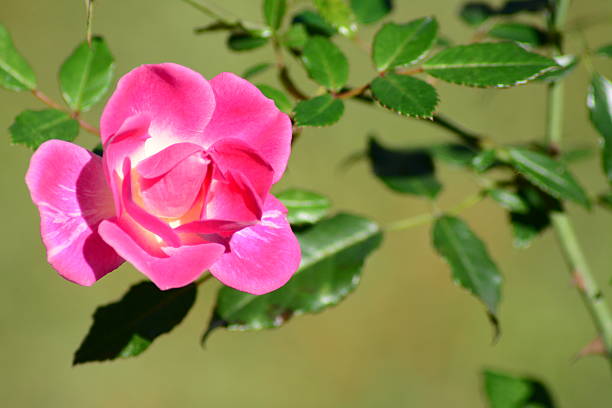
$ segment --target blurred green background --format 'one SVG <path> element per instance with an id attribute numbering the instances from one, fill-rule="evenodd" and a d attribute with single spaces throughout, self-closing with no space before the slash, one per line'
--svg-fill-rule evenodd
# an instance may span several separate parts
<path id="1" fill-rule="evenodd" d="M 130 285 L 143 277 L 127 264 L 89 289 L 77 286 L 60 279 L 46 262 L 38 230 L 38 216 L 23 181 L 31 151 L 9 144 L 6 129 L 0 150 L 3 225 L 0 243 L 2 274 L 0 289 L 0 400 L 5 407 L 241 407 L 484 407 L 480 371 L 488 367 L 536 377 L 548 384 L 561 407 L 612 407 L 612 378 L 604 359 L 593 357 L 574 362 L 573 355 L 595 336 L 594 329 L 571 282 L 552 233 L 548 232 L 528 250 L 514 250 L 504 212 L 488 201 L 466 211 L 464 217 L 487 244 L 506 278 L 501 309 L 502 338 L 494 345 L 482 305 L 450 281 L 448 267 L 431 249 L 428 225 L 387 235 L 383 247 L 368 260 L 360 288 L 339 306 L 321 314 L 297 318 L 281 329 L 255 333 L 215 332 L 204 350 L 197 343 L 208 319 L 218 283 L 208 283 L 186 321 L 136 359 L 71 367 L 72 354 L 88 330 L 95 307 L 118 299 Z M 335 127 L 306 130 L 294 148 L 289 168 L 278 189 L 292 185 L 329 194 L 337 208 L 364 214 L 384 224 L 428 211 L 430 205 L 423 200 L 394 194 L 373 178 L 365 162 L 343 170 L 339 164 L 348 156 L 364 148 L 368 131 L 376 131 L 384 142 L 397 147 L 451 141 L 452 136 L 424 121 L 402 118 L 381 109 L 348 102 L 347 113 Z M 270 48 L 243 54 L 227 51 L 223 34 L 195 36 L 192 28 L 211 21 L 180 1 L 96 1 L 94 32 L 105 36 L 117 60 L 118 76 L 140 64 L 173 61 L 193 68 L 209 78 L 223 71 L 241 72 L 251 64 L 273 59 Z M 18 47 L 36 69 L 42 89 L 59 101 L 56 75 L 61 62 L 84 37 L 84 1 L 70 0 L 39 1 L 1 0 L 0 21 L 8 27 Z M 440 84 L 441 111 L 470 128 L 505 143 L 542 138 L 544 133 L 545 86 L 534 84 L 507 90 L 480 90 Z M 609 283 L 612 273 L 612 216 L 597 207 L 590 213 L 571 205 L 569 209 L 594 270 L 607 295 L 612 296 Z M 568 81 L 564 147 L 596 146 L 596 135 L 587 120 L 585 101 L 588 73 L 581 67 Z M 455 17 L 462 1 L 399 1 L 392 19 L 398 22 L 433 14 L 439 19 L 442 33 L 458 43 L 468 42 L 472 32 Z M 477 189 L 472 177 L 442 164 L 440 174 L 445 187 L 439 204 L 445 209 Z M 0 126 L 5 130 L 21 110 L 44 108 L 29 95 L 0 90 Z M 347 40 L 338 41 L 351 60 L 351 83 L 360 84 L 374 75 L 368 56 Z M 592 191 L 604 190 L 606 184 L 596 160 L 572 166 L 581 182 Z M 610 15 L 612 6 L 609 0 L 575 0 L 569 18 Z M 260 20 L 260 1 L 223 0 L 223 8 L 250 20 Z M 612 39 L 612 25 L 600 24 L 583 32 L 592 48 Z M 595 66 L 610 78 L 612 71 L 611 61 L 598 60 Z M 78 142 L 90 148 L 96 144 L 95 137 L 83 133 Z M 278 85 L 271 72 L 256 81 Z M 99 119 L 100 108 L 85 115 L 93 123 Z M 570 51 L 582 47 L 580 39 L 569 39 Z M 368 40 L 376 29 L 367 27 L 361 35 Z M 315 87 L 302 81 L 308 91 Z"/>

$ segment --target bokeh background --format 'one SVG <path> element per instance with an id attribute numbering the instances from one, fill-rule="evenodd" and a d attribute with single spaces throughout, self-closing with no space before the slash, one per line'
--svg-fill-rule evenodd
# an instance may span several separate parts
<path id="1" fill-rule="evenodd" d="M 484 239 L 506 278 L 500 316 L 504 336 L 492 346 L 492 333 L 480 303 L 450 282 L 448 267 L 431 249 L 428 225 L 387 235 L 383 247 L 368 260 L 359 289 L 340 305 L 319 315 L 299 317 L 279 330 L 245 333 L 216 331 L 203 351 L 197 342 L 208 320 L 218 284 L 209 281 L 187 319 L 169 335 L 162 336 L 139 358 L 71 367 L 72 354 L 88 330 L 95 307 L 119 299 L 128 287 L 143 277 L 128 264 L 90 288 L 78 287 L 59 278 L 46 262 L 38 230 L 38 215 L 30 200 L 23 179 L 31 152 L 20 146 L 10 146 L 7 128 L 21 110 L 44 108 L 32 96 L 0 90 L 0 128 L 4 139 L 0 146 L 0 185 L 3 220 L 0 238 L 0 400 L 3 407 L 241 407 L 484 407 L 480 373 L 485 367 L 536 377 L 547 383 L 561 407 L 612 407 L 612 378 L 604 360 L 592 357 L 573 362 L 575 353 L 595 336 L 593 326 L 571 282 L 552 232 L 548 232 L 527 250 L 514 250 L 505 214 L 493 203 L 483 202 L 463 214 L 473 228 Z M 363 149 L 369 132 L 376 132 L 388 145 L 413 146 L 453 140 L 452 136 L 424 121 L 402 118 L 381 109 L 348 102 L 346 114 L 335 127 L 305 130 L 294 149 L 289 168 L 278 189 L 294 185 L 330 195 L 336 208 L 364 214 L 384 224 L 428 211 L 429 204 L 419 199 L 394 194 L 373 178 L 365 162 L 344 170 L 339 164 L 348 156 Z M 193 28 L 211 21 L 180 1 L 96 1 L 94 32 L 105 36 L 117 60 L 118 76 L 140 64 L 172 61 L 196 69 L 209 78 L 223 71 L 241 72 L 251 64 L 273 59 L 270 48 L 242 54 L 226 50 L 224 34 L 193 35 Z M 42 89 L 58 101 L 57 70 L 63 60 L 84 37 L 85 14 L 82 0 L 0 0 L 0 21 L 8 27 L 17 45 L 36 70 Z M 507 90 L 480 90 L 440 84 L 441 112 L 500 142 L 517 142 L 544 137 L 545 86 L 534 84 Z M 612 216 L 599 208 L 589 212 L 571 205 L 569 209 L 589 259 L 609 297 L 612 272 Z M 585 101 L 588 73 L 581 67 L 568 81 L 564 147 L 595 147 L 596 135 L 587 120 Z M 469 41 L 472 32 L 455 17 L 462 1 L 397 0 L 392 19 L 398 22 L 433 14 L 439 19 L 442 33 L 458 43 Z M 445 187 L 439 204 L 445 209 L 477 190 L 472 177 L 443 164 L 439 171 Z M 368 56 L 347 40 L 338 41 L 351 60 L 351 83 L 360 84 L 374 74 Z M 568 20 L 589 16 L 610 16 L 612 5 L 609 0 L 575 0 Z M 606 184 L 596 160 L 572 166 L 581 182 L 592 191 L 604 190 Z M 245 19 L 260 20 L 260 1 L 223 0 L 222 7 Z M 600 24 L 583 32 L 590 47 L 612 40 L 612 25 Z M 97 142 L 92 135 L 82 133 L 78 143 L 92 148 Z M 611 76 L 611 61 L 596 60 L 597 69 Z M 258 77 L 257 82 L 278 85 L 272 73 Z M 85 115 L 96 124 L 101 108 Z M 569 40 L 570 50 L 579 50 L 581 40 Z M 316 89 L 298 73 L 306 90 Z M 367 28 L 362 35 L 370 39 L 376 28 Z"/>

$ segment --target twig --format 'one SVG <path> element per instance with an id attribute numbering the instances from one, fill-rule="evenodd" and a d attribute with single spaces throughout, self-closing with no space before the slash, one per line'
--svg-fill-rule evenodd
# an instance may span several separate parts
<path id="1" fill-rule="evenodd" d="M 68 113 L 74 119 L 79 123 L 80 127 L 88 132 L 98 136 L 100 135 L 99 129 L 98 129 L 79 117 L 79 113 L 71 111 L 65 108 L 54 101 L 40 90 L 34 89 L 32 92 L 33 96 L 45 104 L 55 109 L 63 111 Z"/>

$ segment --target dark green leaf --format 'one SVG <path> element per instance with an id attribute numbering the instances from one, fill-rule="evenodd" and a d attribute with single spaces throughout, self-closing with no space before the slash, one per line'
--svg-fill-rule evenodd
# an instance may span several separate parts
<path id="1" fill-rule="evenodd" d="M 299 126 L 326 126 L 331 125 L 338 121 L 344 112 L 344 104 L 340 99 L 336 99 L 327 93 L 309 100 L 302 101 L 298 103 L 294 110 L 296 124 Z"/>
<path id="2" fill-rule="evenodd" d="M 476 155 L 476 151 L 472 148 L 465 145 L 453 143 L 447 143 L 429 147 L 428 150 L 433 156 L 436 159 L 451 165 L 461 167 L 465 167 L 470 166 L 472 161 Z"/>
<path id="3" fill-rule="evenodd" d="M 490 370 L 484 370 L 484 387 L 490 408 L 553 408 L 554 404 L 553 400 L 546 388 L 541 382 L 532 379 L 512 376 L 503 373 Z"/>
<path id="4" fill-rule="evenodd" d="M 93 153 L 101 157 L 103 156 L 103 146 L 101 142 L 100 142 L 96 144 L 96 146 L 92 149 L 92 153 Z"/>
<path id="5" fill-rule="evenodd" d="M 506 22 L 502 23 L 499 23 L 493 26 L 489 31 L 489 36 L 500 39 L 514 41 L 528 44 L 534 46 L 539 46 L 544 45 L 547 41 L 547 34 L 542 30 L 532 25 L 521 23 Z"/>
<path id="6" fill-rule="evenodd" d="M 503 5 L 497 12 L 497 14 L 505 16 L 515 15 L 516 14 L 525 12 L 528 13 L 534 13 L 544 11 L 556 7 L 554 6 L 560 2 L 557 0 L 550 1 L 548 0 L 507 0 Z"/>
<path id="7" fill-rule="evenodd" d="M 235 51 L 245 51 L 254 49 L 260 47 L 264 45 L 268 42 L 268 38 L 264 37 L 256 36 L 250 33 L 241 31 L 232 33 L 228 38 L 227 44 L 229 48 Z"/>
<path id="8" fill-rule="evenodd" d="M 355 21 L 355 17 L 347 4 L 344 0 L 312 0 L 315 6 L 322 17 L 334 27 L 337 29 L 340 34 L 347 36 L 352 36 L 355 32 L 357 28 Z"/>
<path id="9" fill-rule="evenodd" d="M 305 10 L 294 16 L 293 20 L 293 24 L 302 23 L 309 35 L 321 35 L 327 37 L 333 36 L 338 31 L 323 19 L 320 14 L 310 10 Z"/>
<path id="10" fill-rule="evenodd" d="M 435 198 L 440 191 L 442 187 L 436 178 L 434 164 L 430 152 L 424 149 L 398 150 L 391 150 L 381 145 L 372 137 L 369 142 L 368 155 L 374 174 L 379 178 L 391 189 L 397 192 Z"/>
<path id="11" fill-rule="evenodd" d="M 11 136 L 12 142 L 16 144 L 22 144 L 33 149 L 37 148 L 44 142 L 51 139 L 58 139 L 68 141 L 72 141 L 78 136 L 79 128 L 78 122 L 70 117 L 67 113 L 54 109 L 48 109 L 39 111 L 27 110 L 18 115 L 9 129 Z"/>
<path id="12" fill-rule="evenodd" d="M 524 83 L 557 66 L 553 60 L 527 51 L 515 43 L 480 43 L 451 47 L 443 50 L 424 63 L 423 67 L 427 73 L 442 80 L 463 85 L 482 87 L 503 87 L 512 86 Z"/>
<path id="13" fill-rule="evenodd" d="M 60 85 L 64 99 L 71 108 L 76 111 L 85 111 L 101 99 L 111 85 L 114 69 L 114 60 L 104 40 L 100 37 L 93 37 L 90 47 L 86 40 L 80 44 L 61 66 L 59 74 Z"/>
<path id="14" fill-rule="evenodd" d="M 564 77 L 573 71 L 580 61 L 579 57 L 572 55 L 563 55 L 561 56 L 554 57 L 555 62 L 558 64 L 558 67 L 544 73 L 536 79 L 548 82 L 553 82 L 558 80 Z"/>
<path id="15" fill-rule="evenodd" d="M 281 91 L 271 86 L 263 84 L 258 84 L 257 87 L 266 97 L 272 99 L 275 103 L 278 109 L 283 112 L 288 114 L 292 112 L 293 104 L 287 96 Z"/>
<path id="16" fill-rule="evenodd" d="M 320 194 L 304 190 L 294 189 L 289 189 L 275 195 L 284 204 L 288 211 L 287 218 L 291 225 L 300 225 L 313 224 L 318 222 L 326 216 L 331 205 L 328 198 Z"/>
<path id="17" fill-rule="evenodd" d="M 469 291 L 481 300 L 487 307 L 489 314 L 496 315 L 500 296 L 502 278 L 495 264 L 490 257 L 484 244 L 472 231 L 467 224 L 458 218 L 448 215 L 444 215 L 436 220 L 433 227 L 433 244 L 437 251 L 451 265 L 453 281 Z"/>
<path id="18" fill-rule="evenodd" d="M 287 4 L 286 0 L 264 0 L 263 7 L 263 12 L 266 24 L 268 24 L 273 30 L 277 30 L 281 26 L 282 20 L 285 14 Z"/>
<path id="19" fill-rule="evenodd" d="M 98 308 L 93 316 L 94 322 L 86 337 L 75 354 L 73 364 L 137 356 L 149 347 L 154 340 L 161 335 L 169 332 L 182 321 L 193 305 L 196 297 L 196 286 L 192 284 L 183 288 L 161 291 L 152 282 L 142 282 L 131 287 L 129 291 L 119 301 Z"/>
<path id="20" fill-rule="evenodd" d="M 284 42 L 285 46 L 291 49 L 296 50 L 302 50 L 305 46 L 308 41 L 309 36 L 304 24 L 299 23 L 295 23 L 288 29 L 284 36 Z"/>
<path id="21" fill-rule="evenodd" d="M 511 162 L 515 169 L 531 182 L 550 194 L 559 199 L 567 199 L 589 208 L 590 203 L 587 195 L 568 170 L 564 164 L 540 153 L 521 148 L 512 148 L 508 150 Z"/>
<path id="22" fill-rule="evenodd" d="M 486 3 L 475 2 L 471 2 L 464 5 L 461 9 L 459 14 L 462 20 L 469 25 L 473 26 L 477 26 L 481 24 L 496 13 L 494 9 Z"/>
<path id="23" fill-rule="evenodd" d="M 387 23 L 376 34 L 373 45 L 373 60 L 376 67 L 379 71 L 385 71 L 400 66 L 404 66 L 415 63 L 424 57 L 429 50 L 434 45 L 438 29 L 437 21 L 431 17 L 424 17 L 405 24 L 400 25 L 393 23 Z"/>
<path id="24" fill-rule="evenodd" d="M 385 107 L 404 115 L 419 117 L 431 117 L 438 102 L 438 96 L 435 88 L 425 82 L 414 77 L 390 73 L 384 76 L 376 78 L 371 84 L 372 93 L 375 99 Z"/>
<path id="25" fill-rule="evenodd" d="M 242 75 L 243 79 L 248 79 L 253 77 L 259 74 L 264 72 L 272 67 L 274 65 L 271 63 L 261 63 L 254 65 L 246 69 Z"/>
<path id="26" fill-rule="evenodd" d="M 279 327 L 294 315 L 319 312 L 342 301 L 359 283 L 363 265 L 367 256 L 380 245 L 382 234 L 379 228 L 374 222 L 358 216 L 347 214 L 339 214 L 331 218 L 321 221 L 305 231 L 297 233 L 302 251 L 302 261 L 299 269 L 289 282 L 281 288 L 268 294 L 256 296 L 225 287 L 219 291 L 213 316 L 203 340 L 215 327 L 226 327 L 231 330 L 256 330 Z"/>
<path id="27" fill-rule="evenodd" d="M 608 57 L 612 58 L 612 44 L 610 44 L 602 46 L 595 51 L 596 54 L 600 56 Z"/>
<path id="28" fill-rule="evenodd" d="M 376 22 L 383 18 L 391 12 L 393 5 L 391 0 L 351 0 L 351 7 L 358 21 L 363 24 L 371 24 Z"/>
<path id="29" fill-rule="evenodd" d="M 494 165 L 496 161 L 496 151 L 492 149 L 484 150 L 474 157 L 472 161 L 472 166 L 477 172 L 482 173 L 486 171 Z"/>
<path id="30" fill-rule="evenodd" d="M 336 91 L 342 88 L 346 83 L 348 79 L 348 60 L 338 47 L 329 40 L 321 36 L 316 36 L 309 39 L 303 51 L 302 59 L 311 78 L 328 89 Z"/>
<path id="31" fill-rule="evenodd" d="M 598 203 L 609 210 L 612 210 L 612 192 L 605 192 L 607 193 L 600 194 L 598 198 Z"/>
<path id="32" fill-rule="evenodd" d="M 501 206 L 509 211 L 522 214 L 529 212 L 529 207 L 528 205 L 519 194 L 513 192 L 505 189 L 497 188 L 492 188 L 487 190 L 487 194 L 494 200 L 500 204 Z"/>
<path id="33" fill-rule="evenodd" d="M 550 213 L 553 211 L 561 211 L 561 206 L 559 201 L 545 193 L 536 187 L 529 184 L 520 185 L 517 193 L 528 207 L 528 211 L 524 213 L 510 212 L 510 220 L 512 227 L 514 240 L 513 241 L 514 246 L 518 248 L 528 248 L 534 239 L 550 226 Z"/>
<path id="34" fill-rule="evenodd" d="M 601 135 L 603 143 L 602 158 L 603 168 L 609 182 L 612 183 L 612 83 L 601 75 L 596 73 L 592 78 L 587 99 L 587 103 L 590 119 L 593 125 Z"/>
<path id="35" fill-rule="evenodd" d="M 27 90 L 31 90 L 36 88 L 36 78 L 32 69 L 26 60 L 18 53 L 6 28 L 0 23 L 0 86 L 10 90 L 18 91 Z"/>

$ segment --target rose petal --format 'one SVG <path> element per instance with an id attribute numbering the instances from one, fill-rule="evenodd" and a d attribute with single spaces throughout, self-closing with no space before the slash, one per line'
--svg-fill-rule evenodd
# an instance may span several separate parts
<path id="1" fill-rule="evenodd" d="M 225 253 L 217 262 L 210 267 L 211 273 L 224 284 L 238 290 L 257 295 L 268 293 L 284 285 L 298 268 L 301 260 L 301 253 L 298 240 L 292 231 L 286 219 L 286 209 L 275 197 L 269 195 L 265 203 L 262 221 L 256 225 L 242 229 L 234 234 L 229 243 L 230 251 Z"/>
<path id="2" fill-rule="evenodd" d="M 100 225 L 98 230 L 103 239 L 108 243 L 129 262 L 150 279 L 162 290 L 185 286 L 193 282 L 221 256 L 225 248 L 222 244 L 210 243 L 195 245 L 185 245 L 178 248 L 162 248 L 167 257 L 157 257 L 144 250 L 113 220 L 105 220 Z"/>
<path id="3" fill-rule="evenodd" d="M 154 138 L 166 138 L 175 142 L 188 141 L 200 144 L 202 132 L 210 120 L 215 107 L 214 95 L 208 82 L 197 72 L 176 64 L 165 63 L 154 65 L 144 65 L 134 69 L 122 77 L 104 110 L 100 124 L 103 143 L 120 128 L 126 119 L 136 114 L 144 114 L 151 119 L 150 135 Z"/>
<path id="4" fill-rule="evenodd" d="M 221 73 L 210 81 L 215 96 L 216 106 L 213 116 L 204 132 L 204 146 L 207 147 L 224 138 L 235 138 L 240 139 L 253 148 L 274 170 L 273 182 L 277 182 L 284 173 L 289 156 L 292 134 L 292 126 L 289 117 L 285 114 L 280 112 L 272 100 L 265 97 L 256 87 L 246 80 L 231 73 Z"/>
<path id="5" fill-rule="evenodd" d="M 75 283 L 88 286 L 118 267 L 124 261 L 116 252 L 101 239 L 97 232 L 97 225 L 104 219 L 114 216 L 114 209 L 112 196 L 105 179 L 101 158 L 85 149 L 71 143 L 57 140 L 51 140 L 42 144 L 31 158 L 30 166 L 26 175 L 26 181 L 33 201 L 39 209 L 41 220 L 41 235 L 47 250 L 48 261 L 64 278 Z"/>
<path id="6" fill-rule="evenodd" d="M 209 195 L 209 200 L 205 208 L 204 218 L 209 219 L 217 219 L 242 222 L 247 223 L 254 221 L 258 221 L 262 215 L 262 201 L 248 179 L 240 173 L 235 173 L 229 170 L 224 176 L 226 180 L 217 180 L 211 187 L 211 191 Z"/>
<path id="7" fill-rule="evenodd" d="M 190 143 L 177 143 L 141 161 L 137 166 L 138 173 L 144 178 L 155 178 L 160 177 L 167 173 L 188 157 L 195 153 L 203 150 L 201 146 Z"/>

